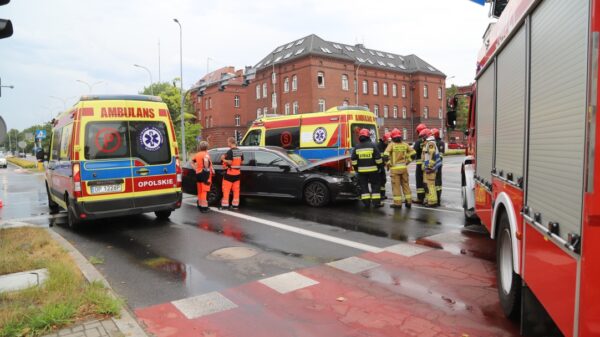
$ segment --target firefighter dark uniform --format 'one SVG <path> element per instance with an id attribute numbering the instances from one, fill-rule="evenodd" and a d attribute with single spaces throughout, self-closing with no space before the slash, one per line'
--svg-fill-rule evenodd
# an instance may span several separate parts
<path id="1" fill-rule="evenodd" d="M 387 174 L 385 169 L 385 165 L 388 160 L 384 153 L 390 139 L 390 133 L 386 132 L 381 140 L 380 139 L 377 145 L 379 151 L 382 155 L 383 162 L 384 166 L 380 171 L 380 189 L 381 199 L 383 200 L 387 199 L 386 194 Z"/>
<path id="2" fill-rule="evenodd" d="M 422 163 L 424 182 L 425 183 L 427 192 L 424 205 L 430 207 L 434 207 L 438 206 L 437 192 L 435 186 L 437 169 L 441 163 L 435 139 L 431 134 L 430 129 L 425 129 L 420 133 L 426 133 L 426 139 L 423 146 L 422 155 L 423 165 Z"/>
<path id="3" fill-rule="evenodd" d="M 411 158 L 414 154 L 414 150 L 406 143 L 402 142 L 402 134 L 399 130 L 394 129 L 391 134 L 392 141 L 387 147 L 385 151 L 385 156 L 389 157 L 389 161 L 387 165 L 389 168 L 392 185 L 393 201 L 392 208 L 402 208 L 402 203 L 406 203 L 407 208 L 411 208 L 412 198 L 409 182 L 409 175 L 407 167 L 411 160 Z"/>
<path id="4" fill-rule="evenodd" d="M 214 173 L 211 160 L 205 147 L 204 149 L 200 148 L 202 149 L 195 155 L 193 160 L 191 160 L 195 163 L 195 167 L 197 182 L 197 190 L 198 200 L 197 204 L 200 210 L 200 211 L 204 213 L 208 211 L 208 204 L 207 195 L 210 190 L 211 186 L 213 173 Z"/>
<path id="5" fill-rule="evenodd" d="M 414 203 L 423 203 L 425 196 L 425 187 L 423 182 L 422 159 L 421 157 L 423 144 L 424 144 L 423 140 L 422 140 L 419 135 L 419 139 L 413 144 L 413 148 L 415 152 L 416 163 L 415 176 L 416 185 L 417 199 Z M 425 124 L 419 124 L 416 129 L 418 136 L 422 130 L 426 128 Z"/>
<path id="6" fill-rule="evenodd" d="M 359 134 L 360 143 L 353 148 L 351 158 L 354 169 L 357 173 L 361 192 L 360 198 L 365 206 L 369 207 L 372 202 L 375 207 L 381 207 L 380 180 L 380 170 L 383 166 L 383 161 L 380 153 L 375 144 L 370 139 L 368 129 L 362 129 Z M 369 190 L 369 183 L 371 188 Z"/>
<path id="7" fill-rule="evenodd" d="M 438 201 L 438 206 L 442 205 L 441 204 L 442 186 L 442 178 L 443 158 L 445 151 L 445 142 L 441 139 L 439 130 L 434 128 L 432 131 L 433 135 L 435 138 L 441 164 L 440 163 L 439 168 L 436 173 L 436 189 Z"/>
<path id="8" fill-rule="evenodd" d="M 243 155 L 242 150 L 238 149 L 233 138 L 229 138 L 228 141 L 231 147 L 223 157 L 223 165 L 226 169 L 222 183 L 222 188 L 223 196 L 221 202 L 221 208 L 229 208 L 229 202 L 230 192 L 233 191 L 233 196 L 231 206 L 238 209 L 240 200 L 240 192 L 241 166 L 243 159 Z"/>

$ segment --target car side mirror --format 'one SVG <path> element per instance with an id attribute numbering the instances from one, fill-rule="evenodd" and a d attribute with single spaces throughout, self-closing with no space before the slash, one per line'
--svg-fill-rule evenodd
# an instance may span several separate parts
<path id="1" fill-rule="evenodd" d="M 279 168 L 283 170 L 285 172 L 289 172 L 291 168 L 290 165 L 284 164 L 280 165 L 279 164 Z"/>

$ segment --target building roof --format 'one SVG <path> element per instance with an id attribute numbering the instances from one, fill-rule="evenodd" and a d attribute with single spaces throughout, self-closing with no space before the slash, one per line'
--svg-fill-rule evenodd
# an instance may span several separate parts
<path id="1" fill-rule="evenodd" d="M 314 34 L 302 38 L 279 46 L 254 66 L 257 71 L 273 65 L 284 63 L 310 55 L 315 55 L 336 58 L 359 64 L 363 66 L 384 69 L 388 71 L 395 71 L 405 73 L 409 73 L 422 72 L 442 76 L 446 75 L 414 54 L 404 56 L 392 53 L 366 48 L 363 44 L 350 45 L 334 42 L 327 41 Z"/>

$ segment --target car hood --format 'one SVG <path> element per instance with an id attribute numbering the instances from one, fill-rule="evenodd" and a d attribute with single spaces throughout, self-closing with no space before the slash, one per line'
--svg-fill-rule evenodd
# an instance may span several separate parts
<path id="1" fill-rule="evenodd" d="M 320 166 L 345 160 L 351 157 L 349 156 L 351 155 L 341 155 L 333 157 L 332 157 L 313 162 L 312 162 L 307 165 L 298 167 L 299 171 L 306 171 Z"/>

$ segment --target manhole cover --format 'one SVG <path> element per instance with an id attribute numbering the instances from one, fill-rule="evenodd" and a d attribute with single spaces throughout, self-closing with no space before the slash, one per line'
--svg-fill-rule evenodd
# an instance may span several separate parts
<path id="1" fill-rule="evenodd" d="M 252 248 L 242 247 L 228 247 L 220 249 L 214 251 L 206 257 L 210 260 L 235 260 L 249 258 L 256 255 L 258 252 Z"/>

